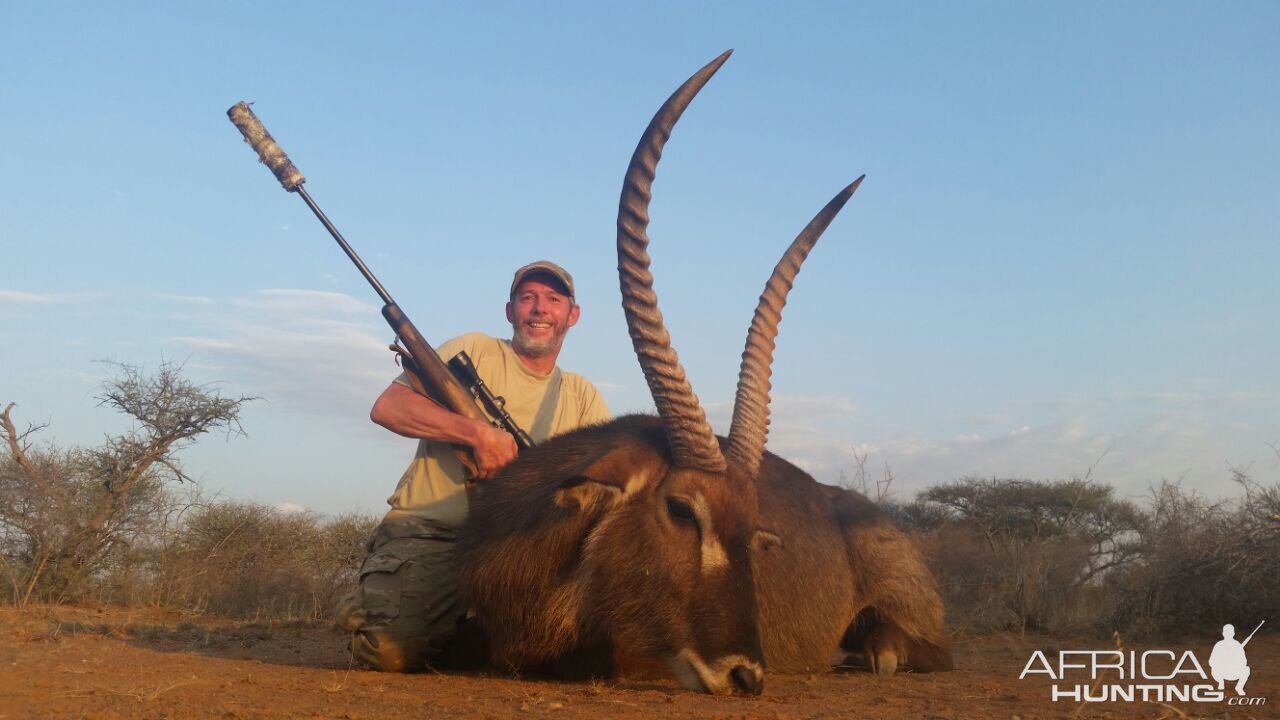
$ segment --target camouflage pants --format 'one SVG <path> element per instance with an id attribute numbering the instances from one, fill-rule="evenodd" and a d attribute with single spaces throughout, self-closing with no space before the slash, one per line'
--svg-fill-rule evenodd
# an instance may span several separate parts
<path id="1" fill-rule="evenodd" d="M 339 628 L 354 633 L 350 649 L 356 659 L 373 667 L 388 672 L 419 672 L 443 653 L 455 634 L 463 614 L 457 600 L 454 536 L 451 532 L 412 517 L 393 518 L 389 516 L 378 525 L 369 541 L 357 588 L 339 603 L 336 621 Z"/>

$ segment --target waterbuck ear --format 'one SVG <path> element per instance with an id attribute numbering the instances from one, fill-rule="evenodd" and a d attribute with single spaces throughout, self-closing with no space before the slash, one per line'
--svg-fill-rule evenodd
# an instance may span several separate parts
<path id="1" fill-rule="evenodd" d="M 580 469 L 565 479 L 555 493 L 555 501 L 558 506 L 576 512 L 589 512 L 594 509 L 611 507 L 651 485 L 667 473 L 667 464 L 660 452 L 648 443 L 634 442 L 611 449 L 585 461 Z"/>
<path id="2" fill-rule="evenodd" d="M 781 549 L 784 545 L 782 537 L 771 531 L 763 529 L 758 529 L 752 538 L 752 548 L 756 550 L 768 551 L 776 549 Z"/>

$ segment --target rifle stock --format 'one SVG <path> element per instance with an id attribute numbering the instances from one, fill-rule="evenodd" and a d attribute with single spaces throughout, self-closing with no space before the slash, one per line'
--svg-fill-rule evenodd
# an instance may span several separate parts
<path id="1" fill-rule="evenodd" d="M 402 348 L 391 348 L 401 357 L 401 363 L 410 384 L 415 391 L 451 411 L 473 420 L 490 422 L 469 394 L 447 368 L 435 350 L 425 339 L 396 303 L 392 302 L 382 308 L 382 314 L 402 344 Z M 477 475 L 477 466 L 469 450 L 456 445 L 453 452 L 465 469 L 469 478 Z"/>
<path id="2" fill-rule="evenodd" d="M 489 420 L 477 405 L 469 392 L 462 386 L 448 369 L 435 350 L 422 336 L 396 303 L 389 303 L 382 308 L 382 314 L 403 345 L 406 354 L 402 355 L 407 375 L 422 388 L 414 388 L 451 411 L 469 418 L 489 423 Z"/>

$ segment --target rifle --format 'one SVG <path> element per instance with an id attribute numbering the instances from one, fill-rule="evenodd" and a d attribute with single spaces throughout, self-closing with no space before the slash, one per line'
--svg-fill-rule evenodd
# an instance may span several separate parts
<path id="1" fill-rule="evenodd" d="M 532 447 L 532 441 L 504 408 L 505 399 L 493 395 L 479 378 L 464 351 L 449 362 L 471 372 L 463 377 L 464 387 L 428 343 L 302 186 L 306 180 L 244 101 L 230 107 L 227 115 L 259 157 L 260 162 L 268 167 L 285 190 L 299 195 L 374 289 L 384 304 L 381 312 L 402 345 L 393 343 L 390 348 L 397 356 L 414 390 L 453 412 L 473 420 L 488 422 L 512 434 L 521 448 Z M 476 466 L 468 451 L 455 447 L 455 453 L 471 475 L 475 474 Z M 490 411 L 488 415 L 477 406 L 478 400 Z"/>
<path id="2" fill-rule="evenodd" d="M 1244 641 L 1241 645 L 1242 647 L 1247 646 L 1248 643 L 1265 622 L 1264 619 L 1254 630 Z"/>
<path id="3" fill-rule="evenodd" d="M 495 396 L 478 374 L 470 357 L 464 350 L 451 357 L 447 364 L 452 373 L 469 389 L 472 395 L 484 408 L 490 417 L 494 418 L 494 424 L 512 434 L 521 450 L 532 447 L 534 443 L 529 435 L 518 425 L 505 408 L 505 399 L 500 396 Z"/>

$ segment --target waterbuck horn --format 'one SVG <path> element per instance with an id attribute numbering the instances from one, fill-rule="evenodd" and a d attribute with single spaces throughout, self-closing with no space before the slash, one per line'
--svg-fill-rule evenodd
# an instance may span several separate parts
<path id="1" fill-rule="evenodd" d="M 698 92 L 732 53 L 730 49 L 698 71 L 673 93 L 657 112 L 644 132 L 630 161 L 620 198 L 618 218 L 618 266 L 624 311 L 633 345 L 665 429 L 675 466 L 717 472 L 725 471 L 726 463 L 714 434 L 673 348 L 659 309 L 649 265 L 647 226 L 651 187 L 662 150 L 676 122 Z"/>
<path id="2" fill-rule="evenodd" d="M 739 377 L 731 426 L 728 437 L 726 455 L 747 471 L 750 477 L 757 477 L 767 437 L 769 418 L 771 364 L 782 311 L 793 282 L 809 252 L 864 179 L 865 174 L 836 195 L 810 222 L 791 244 L 774 269 L 761 295 L 748 332 Z"/>

